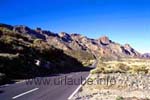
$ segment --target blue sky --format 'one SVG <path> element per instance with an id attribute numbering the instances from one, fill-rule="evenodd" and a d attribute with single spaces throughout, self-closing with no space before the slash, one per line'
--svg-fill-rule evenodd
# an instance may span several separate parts
<path id="1" fill-rule="evenodd" d="M 60 32 L 64 31 L 70 33 L 80 33 L 87 36 L 87 37 L 94 38 L 98 38 L 103 35 L 107 35 L 112 40 L 118 42 L 122 44 L 128 43 L 136 49 L 141 52 L 150 52 L 150 41 L 149 43 L 150 35 L 150 0 L 0 0 L 0 23 L 4 23 L 14 25 L 26 25 L 32 28 L 40 27 L 43 29 L 49 30 L 55 32 Z"/>

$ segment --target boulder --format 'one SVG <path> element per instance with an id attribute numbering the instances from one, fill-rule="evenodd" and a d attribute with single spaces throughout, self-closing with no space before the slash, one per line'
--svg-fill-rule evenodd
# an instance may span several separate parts
<path id="1" fill-rule="evenodd" d="M 102 44 L 106 45 L 110 44 L 110 41 L 108 37 L 106 36 L 102 36 L 104 37 L 100 37 L 99 40 Z"/>

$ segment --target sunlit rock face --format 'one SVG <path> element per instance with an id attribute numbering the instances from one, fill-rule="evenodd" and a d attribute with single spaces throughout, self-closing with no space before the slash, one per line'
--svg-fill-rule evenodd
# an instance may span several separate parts
<path id="1" fill-rule="evenodd" d="M 101 43 L 102 44 L 107 45 L 111 43 L 108 37 L 107 36 L 103 36 L 99 38 L 99 40 Z"/>
<path id="2" fill-rule="evenodd" d="M 40 29 L 42 28 L 30 29 L 29 27 L 22 25 L 13 26 L 4 24 L 0 24 L 0 27 L 4 27 L 14 31 L 17 32 L 27 35 L 29 37 L 33 37 L 41 39 L 45 41 L 50 45 L 52 45 L 57 48 L 61 49 L 65 51 L 81 51 L 90 53 L 98 57 L 100 56 L 103 57 L 115 58 L 122 57 L 148 57 L 147 55 L 143 55 L 143 56 L 128 44 L 122 45 L 118 43 L 113 41 L 107 36 L 103 36 L 97 39 L 92 39 L 77 33 L 71 33 L 71 34 L 64 32 L 59 33 L 54 33 L 50 31 L 44 30 Z"/>

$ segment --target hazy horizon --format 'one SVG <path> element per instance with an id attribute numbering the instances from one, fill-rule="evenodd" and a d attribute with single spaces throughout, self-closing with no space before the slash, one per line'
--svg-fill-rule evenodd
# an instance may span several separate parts
<path id="1" fill-rule="evenodd" d="M 54 0 L 56 1 L 48 0 L 43 0 L 42 2 L 39 0 L 25 0 L 21 1 L 21 3 L 16 0 L 10 1 L 12 0 L 2 0 L 0 6 L 1 11 L 0 16 L 0 23 L 4 23 L 14 25 L 24 25 L 28 26 L 32 28 L 40 27 L 45 30 L 49 30 L 53 32 L 59 33 L 60 32 L 75 33 L 79 33 L 90 38 L 98 38 L 105 35 L 109 37 L 111 40 L 119 43 L 123 45 L 127 43 L 131 44 L 130 45 L 141 53 L 150 52 L 150 44 L 147 40 L 149 39 L 150 35 L 150 12 L 149 14 L 150 8 L 150 1 L 146 0 L 122 0 L 124 1 L 116 0 L 78 0 L 74 1 L 66 0 Z"/>

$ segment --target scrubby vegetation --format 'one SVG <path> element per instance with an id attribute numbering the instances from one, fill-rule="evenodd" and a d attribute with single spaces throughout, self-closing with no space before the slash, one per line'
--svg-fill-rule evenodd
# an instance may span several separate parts
<path id="1" fill-rule="evenodd" d="M 68 55 L 73 57 L 77 59 L 78 61 L 82 63 L 83 66 L 89 66 L 93 64 L 95 58 L 94 57 L 92 54 L 84 51 L 69 51 L 65 53 L 68 54 Z"/>
<path id="2" fill-rule="evenodd" d="M 147 61 L 149 60 L 145 60 L 144 64 L 142 59 L 140 63 L 140 60 L 137 61 L 137 59 L 135 60 L 132 59 L 128 60 L 130 59 L 126 60 L 114 61 L 104 61 L 101 59 L 100 58 L 96 68 L 90 72 L 93 74 L 98 73 L 124 73 L 139 74 L 149 74 L 150 70 L 150 67 L 148 62 Z"/>
<path id="3" fill-rule="evenodd" d="M 116 100 L 150 100 L 150 99 L 146 98 L 136 98 L 136 97 L 124 98 L 120 96 L 118 96 L 117 95 Z"/>
<path id="4" fill-rule="evenodd" d="M 80 62 L 75 58 L 66 54 L 61 50 L 57 49 L 54 47 L 48 44 L 45 41 L 34 37 L 34 38 L 28 36 L 28 35 L 15 32 L 6 28 L 0 27 L 0 74 L 0 80 L 1 80 L 5 77 L 12 79 L 34 77 L 38 75 L 44 75 L 53 73 L 68 72 L 72 71 L 76 71 L 83 68 L 82 65 L 82 63 Z"/>
<path id="5" fill-rule="evenodd" d="M 107 61 L 104 59 L 99 57 L 97 66 L 95 69 L 91 70 L 91 74 L 89 80 L 90 78 L 92 80 L 92 84 L 88 84 L 88 82 L 83 86 L 81 91 L 80 91 L 74 96 L 75 100 L 79 98 L 82 100 L 84 99 L 95 100 L 150 100 L 150 96 L 149 95 L 150 89 L 149 85 L 150 83 L 149 78 L 150 72 L 149 74 L 150 68 L 150 60 L 148 59 L 133 59 L 129 58 L 112 61 Z"/>
<path id="6" fill-rule="evenodd" d="M 136 73 L 141 73 L 146 74 L 150 71 L 145 67 L 147 66 L 144 66 L 140 65 L 142 66 L 135 65 L 131 66 L 130 70 L 128 71 L 133 74 Z"/>
<path id="7" fill-rule="evenodd" d="M 120 96 L 118 96 L 117 95 L 116 100 L 124 100 L 124 98 Z"/>

